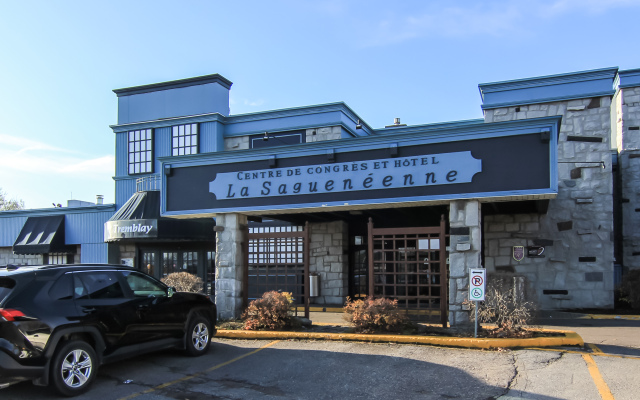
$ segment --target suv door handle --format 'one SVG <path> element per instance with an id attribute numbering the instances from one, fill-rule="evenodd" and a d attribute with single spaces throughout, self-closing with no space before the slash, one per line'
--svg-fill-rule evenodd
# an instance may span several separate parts
<path id="1" fill-rule="evenodd" d="M 137 309 L 142 310 L 150 308 L 148 304 L 142 304 L 137 306 Z"/>
<path id="2" fill-rule="evenodd" d="M 82 307 L 82 311 L 88 314 L 96 312 L 98 310 L 94 307 Z"/>

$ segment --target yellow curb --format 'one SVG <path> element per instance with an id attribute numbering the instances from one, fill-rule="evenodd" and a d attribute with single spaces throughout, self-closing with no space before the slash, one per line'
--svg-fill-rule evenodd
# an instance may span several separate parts
<path id="1" fill-rule="evenodd" d="M 254 331 L 238 330 L 218 330 L 215 336 L 220 338 L 239 339 L 276 339 L 285 340 L 289 339 L 312 340 L 353 341 L 385 343 L 419 344 L 452 347 L 457 347 L 481 349 L 502 348 L 541 347 L 584 346 L 583 339 L 576 333 L 571 331 L 549 330 L 540 329 L 540 331 L 565 333 L 565 336 L 534 338 L 511 339 L 493 338 L 469 338 L 437 336 L 393 335 L 309 332 Z"/>
<path id="2" fill-rule="evenodd" d="M 636 315 L 613 315 L 601 314 L 588 314 L 578 318 L 581 319 L 599 319 L 606 320 L 611 319 L 632 320 L 640 320 L 640 316 Z"/>

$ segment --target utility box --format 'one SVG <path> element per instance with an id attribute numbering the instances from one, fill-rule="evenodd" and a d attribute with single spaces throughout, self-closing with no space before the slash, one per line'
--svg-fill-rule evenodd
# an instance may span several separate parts
<path id="1" fill-rule="evenodd" d="M 310 281 L 310 285 L 309 294 L 310 297 L 315 297 L 319 296 L 319 287 L 320 289 L 319 282 L 319 275 L 316 273 L 311 273 L 309 277 Z"/>

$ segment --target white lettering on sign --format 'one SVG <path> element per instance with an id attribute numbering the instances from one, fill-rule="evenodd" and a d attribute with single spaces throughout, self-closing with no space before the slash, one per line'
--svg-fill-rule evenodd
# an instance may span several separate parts
<path id="1" fill-rule="evenodd" d="M 335 193 L 366 190 L 394 189 L 438 185 L 466 183 L 471 182 L 475 174 L 482 171 L 482 161 L 473 157 L 470 151 L 430 155 L 359 161 L 295 167 L 219 173 L 214 180 L 209 183 L 209 190 L 218 200 L 315 194 Z"/>

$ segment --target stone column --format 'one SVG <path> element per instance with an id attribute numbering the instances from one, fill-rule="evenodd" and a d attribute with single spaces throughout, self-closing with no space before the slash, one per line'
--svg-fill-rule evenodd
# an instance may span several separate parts
<path id="1" fill-rule="evenodd" d="M 215 265 L 216 269 L 215 294 L 215 300 L 219 319 L 226 319 L 239 318 L 242 311 L 242 306 L 244 291 L 243 285 L 244 263 L 245 258 L 244 249 L 244 242 L 248 236 L 247 216 L 240 214 L 217 214 L 216 219 L 216 250 Z"/>
<path id="2" fill-rule="evenodd" d="M 449 290 L 449 322 L 452 327 L 465 328 L 471 324 L 470 315 L 470 310 L 462 304 L 468 297 L 469 282 L 468 281 L 468 269 L 481 267 L 481 246 L 482 236 L 480 220 L 481 212 L 481 206 L 479 202 L 474 200 L 462 200 L 450 202 L 450 236 L 449 267 L 450 271 Z"/>

